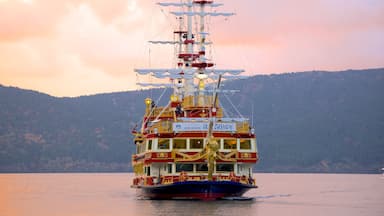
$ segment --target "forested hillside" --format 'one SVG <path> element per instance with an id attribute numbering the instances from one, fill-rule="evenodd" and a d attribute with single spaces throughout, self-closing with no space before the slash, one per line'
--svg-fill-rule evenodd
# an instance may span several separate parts
<path id="1" fill-rule="evenodd" d="M 237 111 L 232 106 L 227 97 L 235 104 L 239 112 L 248 117 L 252 116 L 258 139 L 260 161 L 255 167 L 257 171 L 281 172 L 378 172 L 384 165 L 384 69 L 373 69 L 339 72 L 306 72 L 275 75 L 261 75 L 242 80 L 229 81 L 224 83 L 223 89 L 237 89 L 241 92 L 219 97 L 228 115 L 236 115 Z M 163 90 L 149 90 L 102 94 L 72 98 L 58 98 L 32 91 L 11 87 L 0 86 L 0 172 L 52 172 L 85 171 L 130 171 L 131 152 L 135 149 L 131 141 L 132 137 L 130 131 L 140 121 L 143 111 L 145 97 L 157 98 Z M 170 90 L 162 98 L 168 98 Z"/>
<path id="2" fill-rule="evenodd" d="M 333 73 L 325 72 L 296 73 L 267 76 L 257 76 L 242 82 L 240 89 L 242 93 L 233 98 L 233 103 L 238 104 L 242 113 L 251 113 L 250 106 L 254 105 L 254 120 L 258 136 L 258 140 L 261 159 L 258 169 L 270 171 L 345 172 L 378 172 L 380 168 L 384 166 L 384 69 L 356 71 L 349 71 Z M 233 88 L 239 84 L 233 81 L 226 87 Z"/>

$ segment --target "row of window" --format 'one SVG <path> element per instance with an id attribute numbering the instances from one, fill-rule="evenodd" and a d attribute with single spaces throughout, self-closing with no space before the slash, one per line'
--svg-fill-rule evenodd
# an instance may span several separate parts
<path id="1" fill-rule="evenodd" d="M 208 167 L 206 163 L 198 163 L 194 164 L 184 163 L 176 163 L 175 168 L 176 173 L 187 172 L 206 172 L 208 171 Z M 216 172 L 233 172 L 234 170 L 234 164 L 216 164 L 215 171 Z M 173 168 L 172 164 L 167 164 L 167 173 L 173 173 Z M 145 172 L 149 177 L 151 174 L 149 165 L 148 167 L 144 167 Z"/>
<path id="2" fill-rule="evenodd" d="M 178 163 L 180 164 L 176 164 L 176 172 L 183 172 L 181 171 L 190 172 L 204 172 L 208 171 L 208 167 L 207 164 L 203 163 L 195 164 L 190 164 Z M 216 172 L 230 172 L 234 171 L 234 164 L 216 164 Z"/>
<path id="3" fill-rule="evenodd" d="M 172 142 L 172 149 L 187 149 L 187 143 L 189 140 L 189 149 L 202 149 L 204 146 L 204 139 L 173 139 Z M 222 140 L 222 148 L 225 149 L 231 150 L 232 149 L 238 149 L 237 144 L 238 144 L 237 139 L 218 139 L 216 140 L 220 145 Z M 157 149 L 165 150 L 170 149 L 171 141 L 170 139 L 166 138 L 161 138 L 157 140 Z M 239 139 L 239 149 L 244 150 L 248 150 L 252 149 L 252 144 L 250 139 Z M 151 150 L 154 148 L 153 145 L 154 140 L 150 138 L 147 142 L 147 150 Z M 143 152 L 145 151 L 145 147 L 144 143 L 142 143 L 138 145 L 138 154 L 139 152 Z"/>

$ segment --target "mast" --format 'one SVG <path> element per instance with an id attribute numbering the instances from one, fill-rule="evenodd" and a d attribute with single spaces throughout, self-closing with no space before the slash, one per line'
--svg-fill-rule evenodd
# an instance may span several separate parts
<path id="1" fill-rule="evenodd" d="M 205 26 L 206 17 L 211 16 L 224 16 L 226 17 L 234 15 L 234 13 L 212 12 L 206 12 L 205 7 L 217 7 L 222 6 L 222 4 L 207 0 L 183 0 L 179 2 L 161 2 L 157 4 L 163 7 L 172 7 L 179 8 L 179 11 L 171 11 L 170 13 L 176 16 L 178 20 L 179 28 L 174 33 L 179 37 L 173 41 L 148 41 L 153 44 L 177 45 L 178 47 L 176 55 L 179 60 L 175 68 L 167 69 L 135 69 L 136 72 L 141 75 L 149 74 L 159 79 L 166 79 L 171 78 L 174 82 L 174 94 L 180 103 L 185 97 L 189 97 L 192 106 L 208 106 L 207 101 L 204 100 L 205 92 L 205 83 L 208 78 L 215 80 L 219 74 L 223 75 L 227 74 L 232 75 L 237 75 L 245 71 L 243 70 L 211 69 L 215 64 L 206 61 L 206 49 L 205 45 L 210 44 L 207 39 L 208 33 Z M 198 32 L 193 32 L 193 16 L 198 18 Z M 150 85 L 155 87 L 162 86 L 169 86 L 169 83 L 157 84 Z M 144 86 L 151 86 L 147 83 L 137 83 L 137 85 Z M 195 52 L 194 45 L 198 45 L 198 52 Z M 182 30 L 186 19 L 186 30 Z M 231 76 L 223 76 L 222 78 L 228 79 Z M 197 97 L 196 104 L 194 99 L 195 95 Z M 195 40 L 199 37 L 199 41 Z"/>
<path id="2" fill-rule="evenodd" d="M 205 60 L 205 33 L 205 21 L 204 16 L 200 15 L 200 29 L 199 27 L 200 33 L 199 31 L 200 37 L 200 43 L 199 58 L 199 62 L 202 63 L 198 66 L 202 66 L 206 63 Z M 197 85 L 199 86 L 198 91 L 199 89 L 198 104 L 200 106 L 205 106 L 204 94 L 205 80 L 208 77 L 205 73 L 205 68 L 203 67 L 199 67 L 198 70 L 198 76 L 197 76 L 199 84 Z M 201 3 L 200 6 L 200 14 L 204 14 L 205 4 L 206 3 Z"/>
<path id="3" fill-rule="evenodd" d="M 187 56 L 185 63 L 185 67 L 187 70 L 191 69 L 192 61 L 194 60 L 193 47 L 194 42 L 193 38 L 192 29 L 192 16 L 187 16 L 187 38 L 184 42 L 186 45 L 186 52 Z M 194 94 L 194 85 L 193 78 L 189 77 L 187 77 L 185 81 L 185 96 L 193 96 Z M 188 13 L 192 13 L 193 6 L 192 1 L 193 0 L 188 0 L 187 8 Z"/>
<path id="4" fill-rule="evenodd" d="M 179 2 L 156 3 L 162 7 L 174 7 L 179 9 L 179 11 L 171 11 L 170 13 L 176 16 L 179 26 L 174 33 L 176 36 L 173 41 L 148 41 L 154 44 L 176 45 L 178 47 L 175 50 L 178 61 L 174 68 L 142 69 L 134 69 L 140 75 L 144 75 L 148 74 L 160 80 L 166 80 L 170 79 L 173 83 L 137 83 L 137 85 L 148 87 L 173 87 L 173 92 L 171 99 L 171 107 L 174 108 L 182 106 L 192 112 L 197 108 L 205 109 L 201 116 L 211 116 L 216 114 L 216 112 L 212 113 L 212 109 L 217 109 L 215 101 L 212 105 L 213 96 L 210 96 L 210 91 L 205 89 L 205 83 L 209 80 L 217 80 L 218 75 L 222 79 L 226 79 L 231 76 L 236 77 L 245 70 L 221 69 L 213 69 L 214 63 L 208 61 L 206 57 L 206 45 L 212 43 L 206 38 L 210 35 L 206 30 L 206 18 L 209 16 L 222 16 L 226 17 L 234 15 L 234 13 L 214 12 L 206 12 L 206 7 L 218 7 L 222 5 L 210 0 L 182 0 Z M 193 31 L 194 27 L 193 18 L 196 17 L 197 32 Z M 195 44 L 198 45 L 198 51 L 195 50 Z"/>

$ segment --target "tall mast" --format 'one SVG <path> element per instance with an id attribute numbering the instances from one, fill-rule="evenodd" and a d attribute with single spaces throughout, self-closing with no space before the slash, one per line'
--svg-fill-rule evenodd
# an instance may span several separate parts
<path id="1" fill-rule="evenodd" d="M 207 42 L 206 21 L 206 17 L 211 16 L 222 16 L 226 17 L 234 15 L 234 13 L 216 12 L 206 12 L 205 7 L 218 7 L 222 5 L 211 0 L 181 0 L 177 2 L 156 3 L 163 7 L 174 7 L 179 8 L 179 11 L 171 11 L 170 13 L 176 16 L 178 20 L 179 27 L 174 33 L 179 37 L 172 41 L 150 41 L 150 43 L 159 44 L 164 44 L 177 45 L 176 56 L 178 59 L 176 68 L 150 69 L 134 69 L 140 75 L 144 75 L 148 74 L 164 81 L 169 78 L 173 80 L 174 95 L 178 102 L 182 102 L 186 96 L 188 101 L 189 106 L 210 106 L 211 101 L 206 101 L 206 96 L 205 82 L 207 78 L 211 78 L 216 81 L 218 75 L 223 75 L 222 79 L 228 79 L 229 76 L 224 74 L 234 75 L 238 78 L 240 73 L 245 72 L 242 70 L 215 69 L 210 68 L 215 65 L 211 62 L 207 62 L 206 53 L 206 45 L 211 43 Z M 161 84 L 157 83 L 136 83 L 145 87 L 149 86 L 162 87 L 170 87 L 170 85 L 165 83 Z M 194 27 L 193 18 L 197 18 L 197 32 L 193 31 Z M 198 52 L 194 48 L 194 44 L 198 45 Z"/>
<path id="2" fill-rule="evenodd" d="M 200 6 L 200 29 L 199 27 L 200 41 L 199 59 L 199 63 L 204 64 L 205 64 L 205 19 L 203 15 L 205 11 L 204 12 L 205 7 L 205 3 L 201 3 Z M 204 82 L 207 77 L 205 73 L 205 68 L 203 67 L 199 67 L 198 70 L 198 95 L 199 93 L 198 100 L 198 105 L 201 106 L 205 106 L 204 93 Z"/>
<path id="3" fill-rule="evenodd" d="M 187 39 L 185 42 L 187 46 L 187 53 L 189 57 L 185 62 L 185 66 L 187 70 L 192 68 L 193 52 L 193 42 L 192 23 L 192 16 L 187 16 Z M 187 77 L 185 81 L 185 87 L 186 93 L 185 91 L 185 96 L 189 96 L 194 95 L 194 85 L 193 78 Z M 193 6 L 192 1 L 193 0 L 188 0 L 187 9 L 188 7 L 188 13 L 192 13 Z"/>

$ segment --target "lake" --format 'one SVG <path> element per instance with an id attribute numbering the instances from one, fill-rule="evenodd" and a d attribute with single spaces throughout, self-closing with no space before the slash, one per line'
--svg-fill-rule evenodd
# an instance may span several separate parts
<path id="1" fill-rule="evenodd" d="M 384 177 L 380 175 L 356 174 L 279 174 L 259 173 L 255 174 L 259 188 L 248 192 L 244 195 L 255 199 L 249 201 L 201 201 L 145 200 L 137 198 L 135 189 L 129 188 L 133 174 L 129 173 L 67 173 L 65 174 L 0 174 L 0 216 L 7 216 L 126 216 L 135 215 L 139 216 L 156 215 L 172 216 L 187 215 L 211 215 L 223 216 L 228 215 L 235 216 L 258 215 L 270 216 L 277 215 L 293 215 L 298 216 L 302 215 L 351 216 L 384 216 Z"/>

